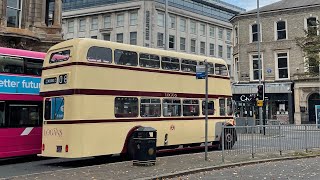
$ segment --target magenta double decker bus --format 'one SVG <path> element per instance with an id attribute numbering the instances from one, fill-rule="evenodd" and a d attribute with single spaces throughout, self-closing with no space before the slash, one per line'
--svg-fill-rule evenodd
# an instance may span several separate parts
<path id="1" fill-rule="evenodd" d="M 42 120 L 42 98 L 39 94 L 40 84 L 41 79 L 40 79 L 43 61 L 45 53 L 36 52 L 9 48 L 0 48 L 0 158 L 4 158 L 29 155 L 41 153 Z"/>

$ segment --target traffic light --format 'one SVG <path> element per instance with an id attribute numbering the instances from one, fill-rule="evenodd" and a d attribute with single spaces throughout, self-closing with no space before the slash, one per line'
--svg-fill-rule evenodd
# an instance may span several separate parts
<path id="1" fill-rule="evenodd" d="M 257 96 L 258 100 L 264 100 L 264 86 L 262 85 L 258 85 L 258 89 Z"/>

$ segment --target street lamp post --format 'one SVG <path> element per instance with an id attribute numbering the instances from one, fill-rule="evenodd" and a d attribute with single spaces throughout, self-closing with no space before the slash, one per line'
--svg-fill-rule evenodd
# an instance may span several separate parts
<path id="1" fill-rule="evenodd" d="M 258 53 L 258 62 L 259 74 L 258 72 L 259 78 L 259 85 L 263 84 L 262 83 L 262 68 L 260 48 L 261 35 L 260 30 L 260 17 L 259 0 L 257 0 L 257 19 L 258 35 L 258 41 L 257 45 Z M 264 123 L 262 123 L 263 116 L 262 112 L 263 110 L 261 106 L 259 108 L 259 124 L 260 126 Z M 261 128 L 260 131 L 261 133 Z"/>

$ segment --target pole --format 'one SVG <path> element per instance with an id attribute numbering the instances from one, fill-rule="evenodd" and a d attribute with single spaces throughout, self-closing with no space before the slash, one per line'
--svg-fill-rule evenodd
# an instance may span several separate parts
<path id="1" fill-rule="evenodd" d="M 165 38 L 164 36 L 165 40 L 165 44 L 164 47 L 165 45 L 164 49 L 167 50 L 168 48 L 168 43 L 169 39 L 168 32 L 168 0 L 165 0 Z"/>
<path id="2" fill-rule="evenodd" d="M 207 155 L 208 153 L 208 65 L 207 60 L 203 61 L 205 62 L 205 161 L 209 160 L 208 159 Z"/>
<path id="3" fill-rule="evenodd" d="M 259 74 L 259 84 L 261 84 L 262 78 L 262 67 L 260 55 L 261 54 L 260 51 L 260 43 L 261 39 L 260 26 L 260 13 L 259 4 L 259 0 L 257 0 L 257 19 L 258 35 L 258 41 L 257 45 L 258 51 L 258 58 Z M 262 107 L 259 107 L 259 125 L 261 126 L 263 124 L 262 121 L 263 117 L 262 112 Z M 261 129 L 260 127 L 260 134 L 262 130 Z"/>

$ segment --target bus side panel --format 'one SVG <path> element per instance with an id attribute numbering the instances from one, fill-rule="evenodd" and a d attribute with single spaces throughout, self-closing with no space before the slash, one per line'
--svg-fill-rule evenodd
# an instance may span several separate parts
<path id="1" fill-rule="evenodd" d="M 168 145 L 173 145 L 195 143 L 200 143 L 205 141 L 204 136 L 204 127 L 205 123 L 203 118 L 200 120 L 178 121 L 136 122 L 113 122 L 80 124 L 60 125 L 44 125 L 44 135 L 43 142 L 45 145 L 45 149 L 42 153 L 43 156 L 64 157 L 72 158 L 83 157 L 87 157 L 100 155 L 115 154 L 121 153 L 127 134 L 131 128 L 137 125 L 145 126 L 149 126 L 157 129 L 158 134 L 157 139 L 157 146 L 165 146 L 164 142 L 165 134 L 168 134 Z M 220 121 L 212 120 L 209 123 L 209 133 L 208 135 L 209 141 L 219 141 L 219 139 L 214 132 L 216 124 L 221 124 Z M 51 134 L 49 136 L 47 132 L 53 129 L 58 129 L 61 136 Z M 57 152 L 57 146 L 62 146 L 62 152 Z M 68 152 L 65 152 L 65 146 L 68 145 Z M 172 126 L 176 127 L 173 130 Z"/>
<path id="2" fill-rule="evenodd" d="M 29 127 L 25 128 L 6 128 L 0 129 L 0 158 L 4 158 L 18 156 L 30 155 L 37 154 L 41 153 L 41 140 L 42 128 L 40 127 Z"/>

